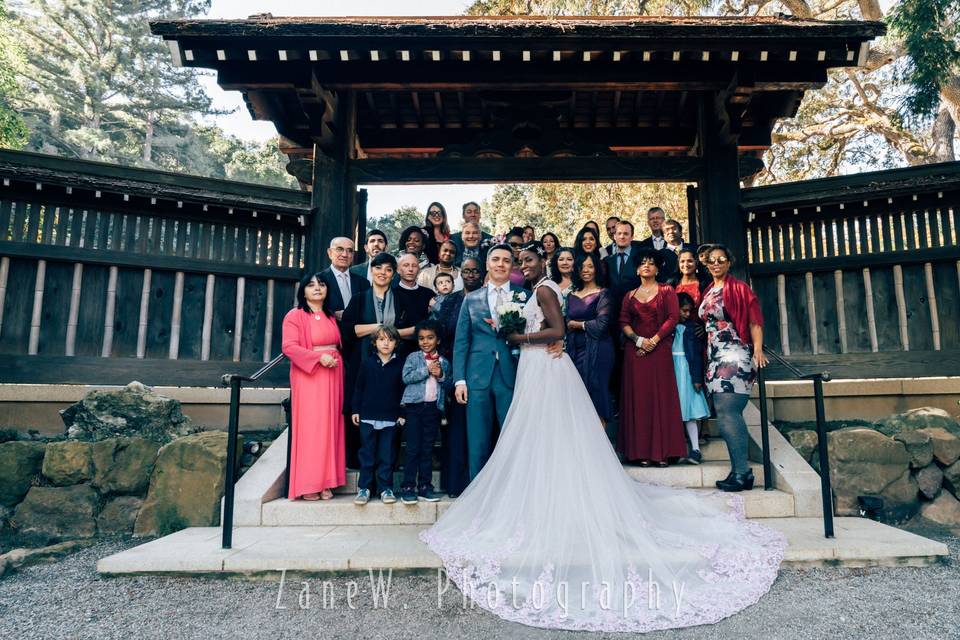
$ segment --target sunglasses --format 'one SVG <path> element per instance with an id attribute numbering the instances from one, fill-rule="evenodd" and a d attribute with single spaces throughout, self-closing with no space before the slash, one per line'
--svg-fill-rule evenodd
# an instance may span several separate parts
<path id="1" fill-rule="evenodd" d="M 729 259 L 721 256 L 717 258 L 707 258 L 705 262 L 709 265 L 723 265 L 729 262 Z"/>
<path id="2" fill-rule="evenodd" d="M 432 210 L 428 211 L 428 215 L 432 217 L 442 217 L 442 211 Z"/>

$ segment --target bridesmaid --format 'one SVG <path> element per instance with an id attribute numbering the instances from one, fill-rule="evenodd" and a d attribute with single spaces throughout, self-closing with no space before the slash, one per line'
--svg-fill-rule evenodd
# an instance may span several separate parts
<path id="1" fill-rule="evenodd" d="M 609 382 L 615 359 L 614 349 L 610 329 L 612 318 L 612 299 L 607 289 L 600 287 L 596 282 L 597 265 L 592 255 L 580 256 L 576 261 L 573 273 L 574 289 L 567 299 L 567 334 L 566 349 L 582 378 L 604 428 L 613 414 L 609 392 Z"/>
<path id="2" fill-rule="evenodd" d="M 694 309 L 698 309 L 701 299 L 701 291 L 707 284 L 700 272 L 697 256 L 692 249 L 683 249 L 678 256 L 678 276 L 674 277 L 671 282 L 677 294 L 686 293 L 693 299 Z"/>
<path id="3" fill-rule="evenodd" d="M 282 323 L 282 351 L 291 360 L 290 377 L 292 405 L 292 433 L 288 498 L 292 500 L 301 497 L 306 500 L 328 500 L 333 497 L 332 488 L 345 485 L 345 456 L 344 423 L 342 412 L 343 394 L 343 363 L 339 348 L 341 337 L 334 315 L 330 312 L 327 286 L 318 273 L 301 280 L 297 293 L 298 306 L 287 313 Z"/>
<path id="4" fill-rule="evenodd" d="M 560 247 L 560 243 L 558 237 L 552 232 L 547 232 L 542 236 L 540 240 L 547 254 L 546 259 L 548 264 L 552 263 L 553 256 Z"/>
<path id="5" fill-rule="evenodd" d="M 594 221 L 592 226 L 585 225 L 577 234 L 574 244 L 574 252 L 575 256 L 579 256 L 588 254 L 593 256 L 596 262 L 599 266 L 598 274 L 596 280 L 601 286 L 605 286 L 607 282 L 607 277 L 606 266 L 603 262 L 600 252 L 601 246 L 599 231 L 593 229 L 596 224 Z"/>
<path id="6" fill-rule="evenodd" d="M 550 264 L 551 279 L 559 285 L 563 296 L 562 311 L 565 317 L 567 312 L 567 298 L 574 288 L 572 276 L 574 269 L 575 257 L 574 252 L 571 248 L 561 247 L 556 250 Z"/>
<path id="7" fill-rule="evenodd" d="M 510 273 L 509 278 L 510 283 L 523 288 L 527 288 L 526 280 L 520 267 L 519 255 L 521 248 L 524 244 L 524 232 L 522 227 L 513 227 L 508 234 L 506 240 L 514 255 L 514 265 Z"/>
<path id="8" fill-rule="evenodd" d="M 618 434 L 619 445 L 627 460 L 640 460 L 640 466 L 649 466 L 652 460 L 659 468 L 668 466 L 667 458 L 685 458 L 687 451 L 671 351 L 672 338 L 679 315 L 677 295 L 669 285 L 657 283 L 656 277 L 663 264 L 663 256 L 650 248 L 639 252 L 637 272 L 642 284 L 624 297 L 618 322 L 627 342 L 624 347 L 624 362 L 620 416 L 621 424 Z"/>

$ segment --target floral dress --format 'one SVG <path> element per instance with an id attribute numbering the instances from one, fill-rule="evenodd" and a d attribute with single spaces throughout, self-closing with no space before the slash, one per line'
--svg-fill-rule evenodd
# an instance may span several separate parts
<path id="1" fill-rule="evenodd" d="M 756 375 L 756 370 L 753 363 L 753 347 L 742 340 L 732 323 L 725 314 L 723 303 L 723 287 L 714 287 L 705 293 L 699 311 L 699 316 L 705 323 L 708 336 L 708 359 L 706 378 L 707 389 L 712 393 L 731 393 L 750 394 Z"/>

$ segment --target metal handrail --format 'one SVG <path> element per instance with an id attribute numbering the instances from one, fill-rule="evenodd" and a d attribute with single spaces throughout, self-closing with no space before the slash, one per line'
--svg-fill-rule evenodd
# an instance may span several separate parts
<path id="1" fill-rule="evenodd" d="M 221 385 L 231 387 L 228 430 L 227 459 L 225 474 L 225 484 L 224 505 L 222 523 L 222 549 L 232 549 L 232 537 L 234 502 L 236 475 L 236 457 L 238 437 L 240 391 L 244 381 L 253 382 L 258 380 L 287 358 L 281 353 L 250 376 L 233 373 L 224 374 L 221 378 Z"/>
<path id="2" fill-rule="evenodd" d="M 764 346 L 763 351 L 798 379 L 811 379 L 814 385 L 814 395 L 818 440 L 818 456 L 819 460 L 825 537 L 834 538 L 832 489 L 830 479 L 823 394 L 823 382 L 832 379 L 828 370 L 814 373 L 804 373 L 778 353 Z M 772 489 L 771 466 L 769 455 L 768 414 L 767 407 L 766 382 L 763 368 L 758 368 L 759 395 L 765 490 Z"/>

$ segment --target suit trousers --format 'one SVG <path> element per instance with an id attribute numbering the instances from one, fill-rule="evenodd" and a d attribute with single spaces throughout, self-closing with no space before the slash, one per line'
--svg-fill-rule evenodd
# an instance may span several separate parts
<path id="1" fill-rule="evenodd" d="M 466 406 L 467 420 L 467 439 L 469 474 L 471 481 L 478 475 L 490 456 L 493 446 L 492 441 L 494 410 L 501 429 L 505 421 L 507 413 L 513 397 L 513 387 L 506 382 L 498 361 L 494 366 L 490 386 L 486 389 L 468 389 L 468 401 Z"/>

